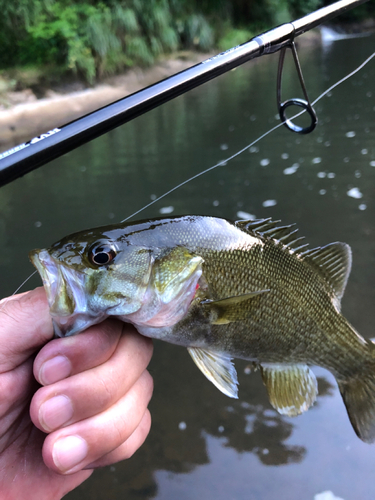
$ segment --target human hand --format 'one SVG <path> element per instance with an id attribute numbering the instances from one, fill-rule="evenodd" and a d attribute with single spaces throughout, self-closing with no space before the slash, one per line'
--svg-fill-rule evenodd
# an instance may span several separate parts
<path id="1" fill-rule="evenodd" d="M 139 335 L 131 326 L 115 320 L 108 320 L 74 337 L 52 340 L 53 331 L 44 290 L 41 288 L 0 301 L 0 487 L 3 499 L 12 500 L 23 498 L 45 500 L 59 499 L 87 479 L 95 468 L 113 463 L 131 456 L 143 442 L 149 431 L 151 419 L 147 406 L 152 393 L 152 379 L 146 369 L 152 353 L 152 342 Z M 35 353 L 41 348 L 34 360 Z"/>

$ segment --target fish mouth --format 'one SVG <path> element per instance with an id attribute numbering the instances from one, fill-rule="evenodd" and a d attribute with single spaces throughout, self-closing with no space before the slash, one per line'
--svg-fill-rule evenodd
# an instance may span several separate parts
<path id="1" fill-rule="evenodd" d="M 70 268 L 55 259 L 50 254 L 46 249 L 32 251 L 29 255 L 30 260 L 41 276 L 46 293 L 56 337 L 62 337 L 74 335 L 103 320 L 105 318 L 96 312 L 95 315 L 91 314 L 89 308 L 85 291 L 85 274 Z"/>

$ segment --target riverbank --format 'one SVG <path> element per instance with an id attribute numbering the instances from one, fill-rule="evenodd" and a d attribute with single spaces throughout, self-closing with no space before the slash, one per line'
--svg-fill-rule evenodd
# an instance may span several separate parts
<path id="1" fill-rule="evenodd" d="M 179 53 L 175 57 L 161 61 L 147 69 L 137 68 L 129 70 L 123 74 L 103 80 L 100 84 L 90 88 L 84 88 L 81 82 L 70 83 L 57 90 L 53 89 L 47 90 L 41 99 L 31 89 L 26 89 L 19 92 L 9 92 L 4 97 L 6 104 L 0 112 L 0 150 L 5 150 L 23 141 L 74 120 L 97 109 L 126 96 L 202 61 L 212 54 L 190 53 Z M 78 90 L 70 90 L 78 87 Z"/>
<path id="2" fill-rule="evenodd" d="M 0 108 L 0 151 L 6 150 L 20 143 L 54 128 L 74 120 L 99 108 L 126 96 L 202 61 L 213 55 L 194 52 L 180 52 L 167 59 L 161 60 L 152 67 L 145 69 L 137 68 L 129 70 L 123 74 L 103 80 L 100 84 L 90 88 L 84 88 L 83 82 L 74 82 L 58 87 L 48 89 L 38 95 L 30 87 L 18 92 L 7 92 L 3 97 L 3 104 Z M 298 39 L 298 45 L 311 45 L 321 42 L 320 30 L 313 30 Z"/>

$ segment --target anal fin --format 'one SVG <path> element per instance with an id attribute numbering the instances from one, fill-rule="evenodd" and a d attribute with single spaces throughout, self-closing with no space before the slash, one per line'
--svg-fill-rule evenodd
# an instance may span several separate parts
<path id="1" fill-rule="evenodd" d="M 188 351 L 195 363 L 205 376 L 222 392 L 226 395 L 233 398 L 238 398 L 238 391 L 237 387 L 238 383 L 236 370 L 230 357 L 224 355 L 200 348 L 190 347 Z"/>
<path id="2" fill-rule="evenodd" d="M 281 414 L 289 416 L 295 416 L 304 412 L 315 402 L 318 391 L 316 378 L 314 374 L 307 365 L 301 364 L 290 365 L 274 364 L 261 364 L 261 372 L 264 384 L 267 388 L 271 405 Z"/>

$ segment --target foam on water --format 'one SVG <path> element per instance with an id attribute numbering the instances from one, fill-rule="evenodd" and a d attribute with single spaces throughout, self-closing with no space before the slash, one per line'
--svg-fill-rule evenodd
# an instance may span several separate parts
<path id="1" fill-rule="evenodd" d="M 351 188 L 347 193 L 348 196 L 357 199 L 359 199 L 363 197 L 363 195 L 360 191 L 359 188 L 355 187 L 353 188 Z"/>
<path id="2" fill-rule="evenodd" d="M 298 169 L 300 164 L 296 163 L 289 167 L 283 170 L 284 175 L 290 175 L 295 173 Z"/>
<path id="3" fill-rule="evenodd" d="M 238 211 L 237 213 L 237 217 L 242 220 L 255 220 L 256 218 L 256 216 L 247 212 L 243 211 Z"/>
<path id="4" fill-rule="evenodd" d="M 264 207 L 268 207 L 275 206 L 277 203 L 277 201 L 272 199 L 267 200 L 263 201 L 262 206 Z"/>
<path id="5" fill-rule="evenodd" d="M 314 500 L 345 500 L 340 497 L 335 496 L 332 492 L 333 491 L 324 491 L 324 492 L 317 494 L 314 496 Z"/>
<path id="6" fill-rule="evenodd" d="M 174 207 L 172 206 L 168 206 L 160 208 L 159 212 L 162 214 L 168 214 L 173 212 L 174 211 Z"/>

